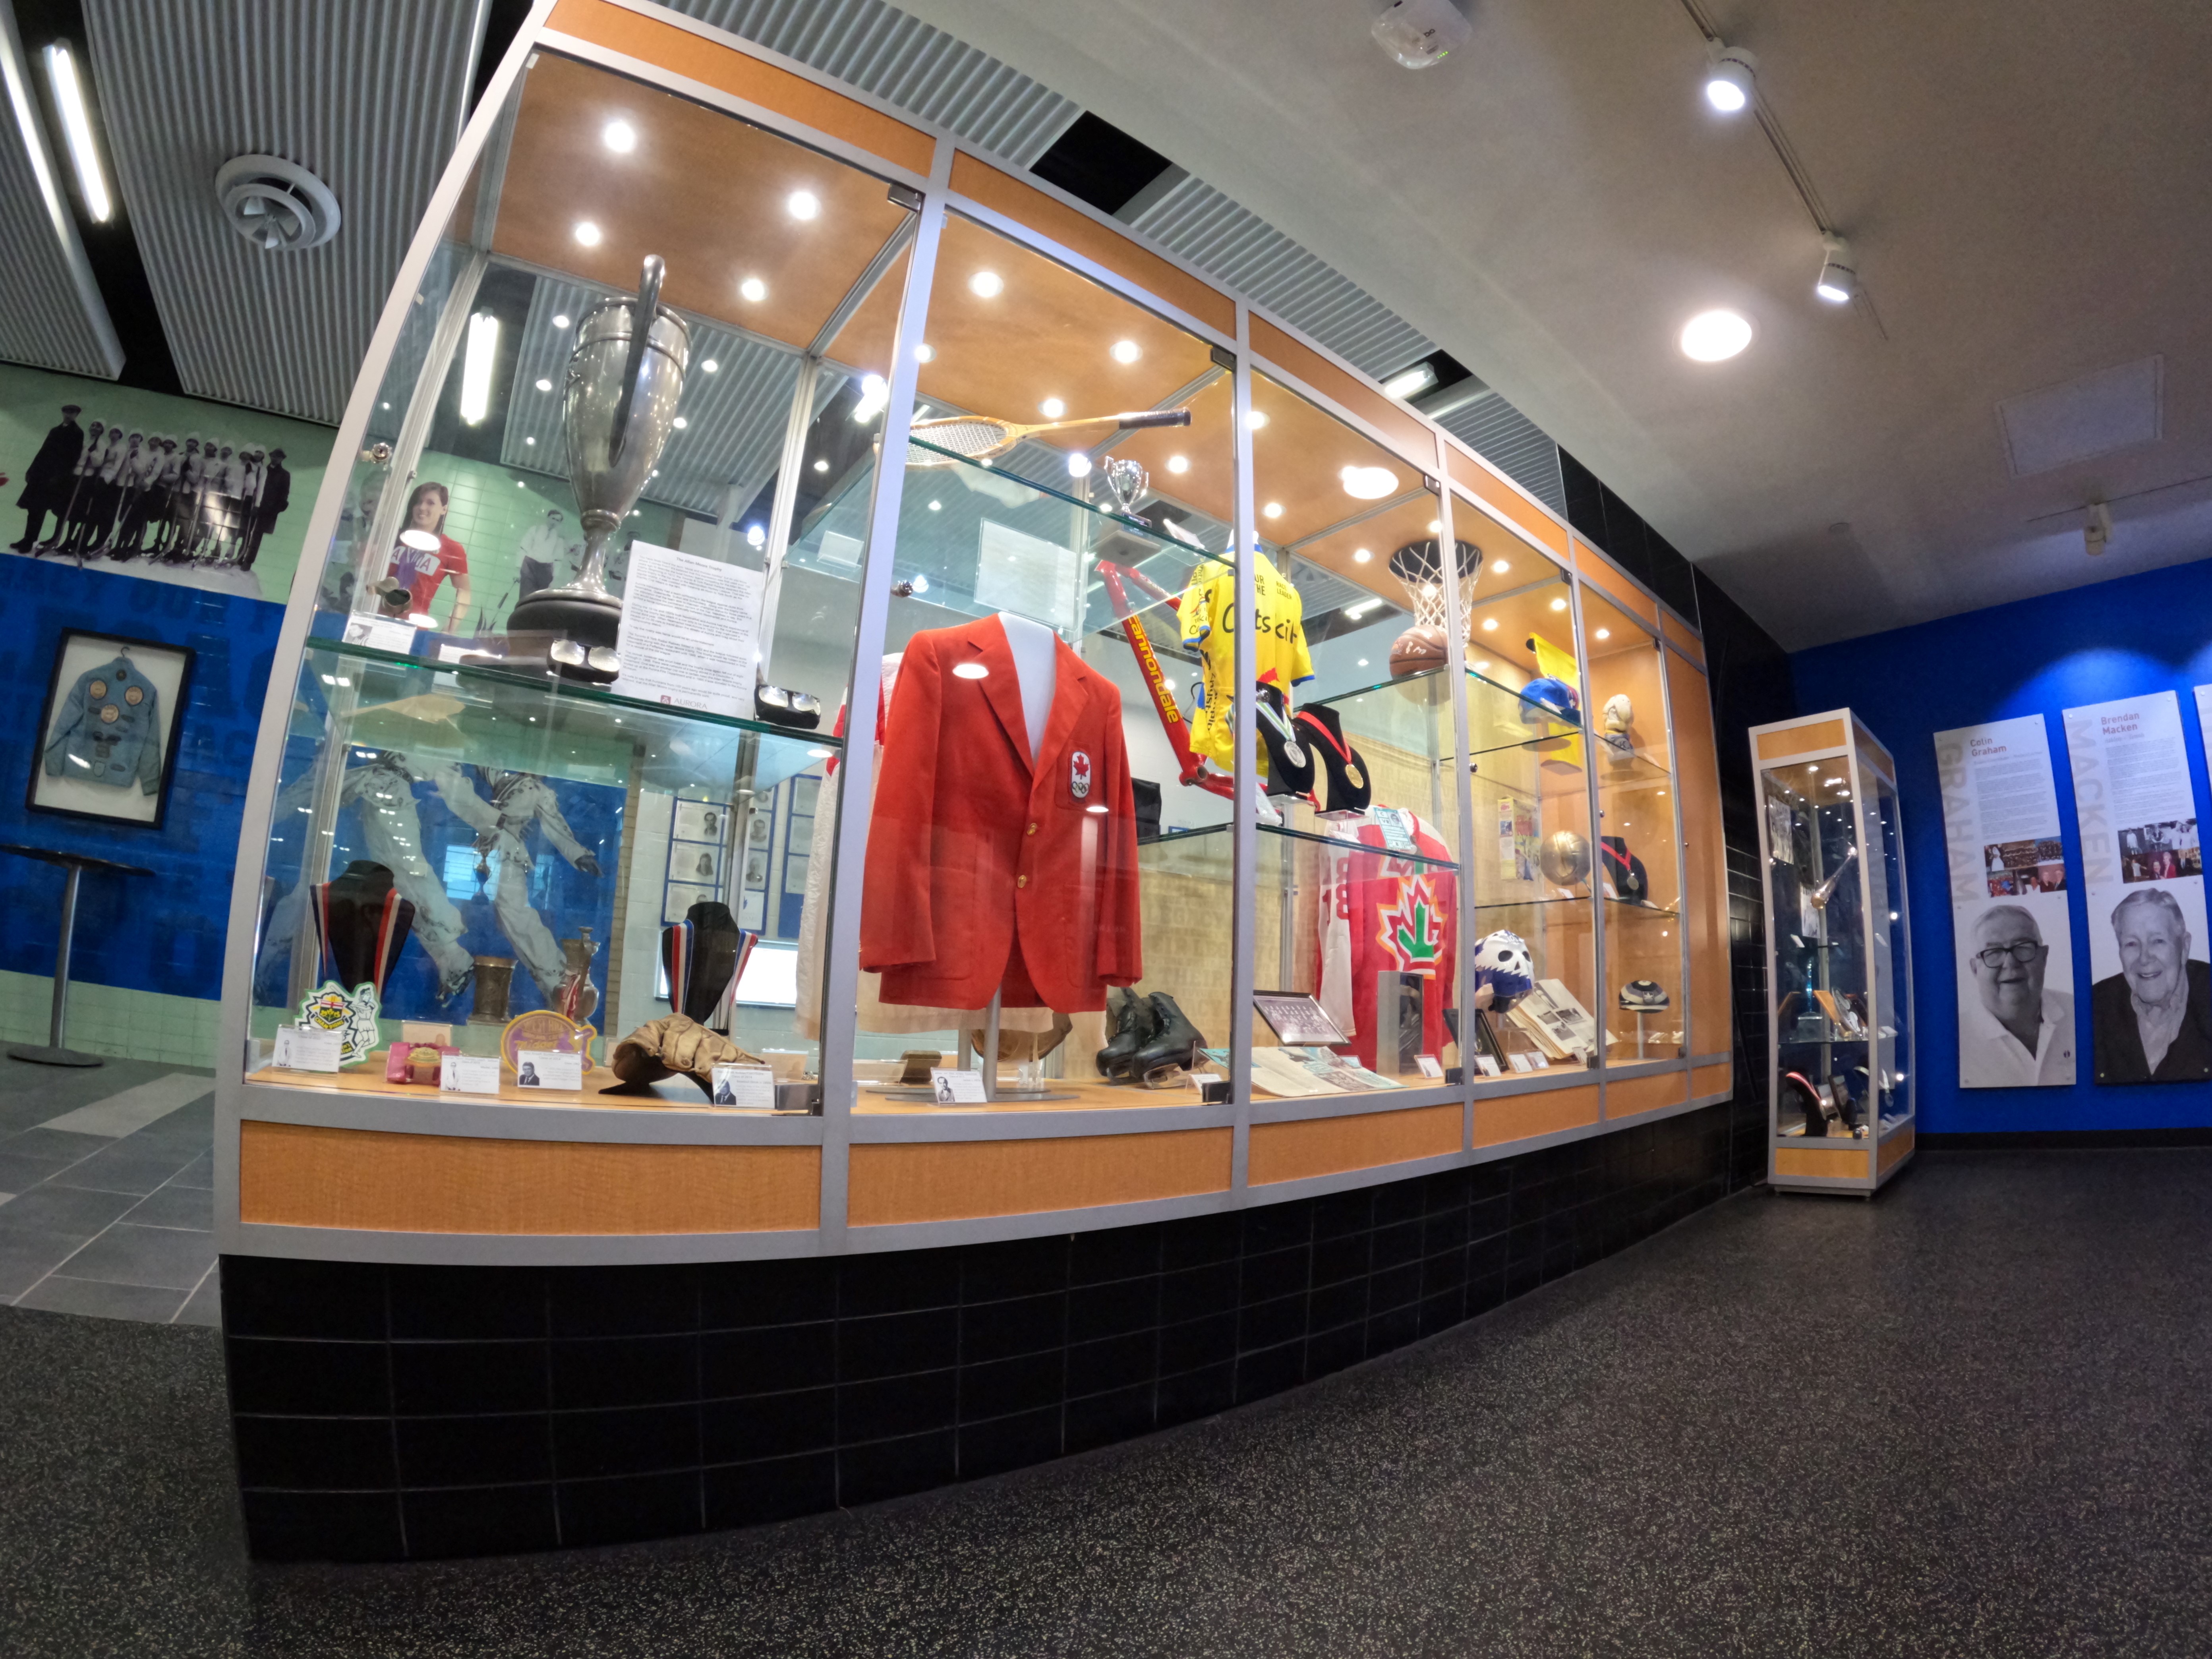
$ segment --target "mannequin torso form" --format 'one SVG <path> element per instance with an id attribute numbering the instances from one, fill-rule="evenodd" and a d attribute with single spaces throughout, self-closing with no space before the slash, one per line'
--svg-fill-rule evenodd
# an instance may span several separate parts
<path id="1" fill-rule="evenodd" d="M 1017 673 L 1031 760 L 1034 763 L 1040 751 L 1056 690 L 1058 637 L 1052 629 L 1028 618 L 1003 612 L 998 614 L 1008 641 Z"/>

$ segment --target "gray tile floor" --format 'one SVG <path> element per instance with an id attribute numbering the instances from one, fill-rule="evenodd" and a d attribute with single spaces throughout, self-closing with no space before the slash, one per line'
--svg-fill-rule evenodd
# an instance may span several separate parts
<path id="1" fill-rule="evenodd" d="M 161 1323 L 219 1325 L 219 1292 L 212 1227 L 212 1079 L 207 1074 L 153 1063 L 117 1060 L 88 1071 L 45 1067 L 0 1057 L 0 1304 Z"/>

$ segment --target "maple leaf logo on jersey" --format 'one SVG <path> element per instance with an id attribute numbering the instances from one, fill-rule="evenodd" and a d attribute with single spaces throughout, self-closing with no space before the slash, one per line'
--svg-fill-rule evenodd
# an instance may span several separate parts
<path id="1" fill-rule="evenodd" d="M 1443 953 L 1443 925 L 1430 877 L 1399 878 L 1396 902 L 1379 908 L 1377 942 L 1401 971 L 1434 972 Z"/>

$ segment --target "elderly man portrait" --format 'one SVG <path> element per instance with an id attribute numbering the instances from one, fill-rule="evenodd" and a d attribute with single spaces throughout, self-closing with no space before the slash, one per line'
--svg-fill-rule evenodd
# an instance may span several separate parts
<path id="1" fill-rule="evenodd" d="M 2094 985 L 2092 1010 L 2098 1081 L 2101 1084 L 2204 1080 L 2212 1078 L 2212 966 L 2189 957 L 2191 937 L 2179 902 L 2164 889 L 2145 888 L 2128 894 L 2112 912 L 2121 971 Z"/>
<path id="2" fill-rule="evenodd" d="M 2070 1085 L 2076 1080 L 2072 997 L 2045 986 L 2051 950 L 2033 915 L 2021 904 L 1999 904 L 1977 917 L 1967 942 L 1967 964 L 1976 998 L 1966 1012 L 1960 1044 L 1960 1084 L 1968 1087 Z"/>

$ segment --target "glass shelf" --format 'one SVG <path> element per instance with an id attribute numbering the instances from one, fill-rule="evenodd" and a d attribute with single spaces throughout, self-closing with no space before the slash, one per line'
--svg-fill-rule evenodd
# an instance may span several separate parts
<path id="1" fill-rule="evenodd" d="M 1140 839 L 1138 843 L 1140 861 L 1148 871 L 1195 875 L 1215 875 L 1226 882 L 1232 854 L 1231 824 L 1224 823 Z M 1454 862 L 1412 853 L 1352 842 L 1341 838 L 1296 829 L 1263 825 L 1255 826 L 1263 845 L 1269 842 L 1291 845 L 1311 845 L 1335 852 L 1352 851 L 1438 872 L 1457 873 L 1459 866 Z"/>
<path id="2" fill-rule="evenodd" d="M 333 702 L 348 703 L 343 739 L 355 750 L 459 755 L 484 766 L 589 781 L 629 781 L 635 769 L 641 787 L 694 793 L 703 780 L 733 778 L 748 757 L 755 789 L 765 790 L 837 754 L 842 740 L 824 732 L 792 731 L 762 722 L 641 702 L 599 690 L 565 684 L 542 672 L 518 672 L 477 664 L 437 663 L 331 639 L 307 649 L 290 728 L 295 739 L 319 739 Z"/>

